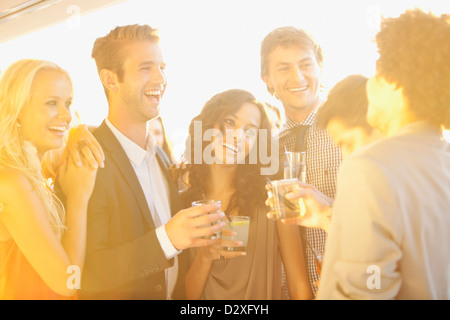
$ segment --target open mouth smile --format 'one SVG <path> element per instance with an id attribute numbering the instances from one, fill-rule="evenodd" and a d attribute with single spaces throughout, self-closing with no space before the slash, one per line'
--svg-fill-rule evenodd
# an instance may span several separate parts
<path id="1" fill-rule="evenodd" d="M 305 86 L 290 88 L 286 89 L 290 92 L 296 93 L 298 92 L 302 92 L 306 91 L 309 87 L 309 85 L 305 85 Z"/>
<path id="2" fill-rule="evenodd" d="M 149 98 L 154 100 L 154 102 L 159 102 L 161 99 L 162 90 L 149 90 L 145 92 L 144 91 L 144 95 Z"/>
<path id="3" fill-rule="evenodd" d="M 50 125 L 52 126 L 48 126 L 48 130 L 49 130 L 56 134 L 60 136 L 64 135 L 67 129 L 67 126 L 65 125 Z"/>
<path id="4" fill-rule="evenodd" d="M 226 143 L 224 143 L 223 146 L 235 153 L 237 154 L 238 152 L 238 148 L 236 146 Z"/>

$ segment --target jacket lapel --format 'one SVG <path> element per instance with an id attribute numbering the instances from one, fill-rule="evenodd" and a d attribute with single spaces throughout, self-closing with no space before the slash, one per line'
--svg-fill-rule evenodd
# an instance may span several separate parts
<path id="1" fill-rule="evenodd" d="M 125 183 L 127 183 L 138 203 L 144 217 L 152 230 L 155 226 L 147 203 L 145 196 L 138 179 L 130 162 L 125 152 L 117 139 L 108 127 L 104 121 L 99 128 L 95 131 L 94 135 L 102 145 L 104 148 L 104 152 L 109 154 L 110 158 L 115 164 Z"/>
<path id="2" fill-rule="evenodd" d="M 181 208 L 181 204 L 179 200 L 178 187 L 171 177 L 169 170 L 170 163 L 167 156 L 161 148 L 157 146 L 156 149 L 156 157 L 169 187 L 169 191 L 170 199 L 169 197 L 171 213 L 172 216 L 178 212 Z"/>

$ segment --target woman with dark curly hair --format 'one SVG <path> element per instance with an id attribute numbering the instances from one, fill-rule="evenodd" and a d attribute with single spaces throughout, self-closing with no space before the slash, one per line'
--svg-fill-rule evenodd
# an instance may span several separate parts
<path id="1" fill-rule="evenodd" d="M 234 89 L 217 94 L 207 102 L 199 115 L 192 120 L 189 130 L 190 134 L 188 144 L 192 157 L 188 168 L 189 186 L 182 196 L 185 206 L 190 206 L 191 202 L 202 199 L 221 200 L 223 211 L 228 215 L 250 216 L 250 230 L 246 252 L 227 251 L 222 249 L 223 246 L 239 246 L 239 242 L 218 240 L 216 245 L 198 249 L 192 249 L 189 255 L 189 269 L 185 278 L 186 299 L 281 299 L 281 254 L 297 259 L 284 265 L 294 274 L 289 273 L 293 291 L 301 283 L 307 284 L 306 275 L 303 260 L 299 260 L 296 245 L 288 246 L 293 253 L 288 255 L 278 247 L 287 241 L 296 242 L 288 239 L 289 231 L 281 232 L 277 227 L 286 228 L 266 218 L 267 209 L 264 202 L 267 196 L 265 187 L 266 179 L 261 173 L 262 166 L 259 156 L 261 150 L 256 150 L 262 145 L 267 145 L 264 136 L 270 139 L 271 126 L 262 103 L 256 100 L 252 94 L 244 90 Z M 196 157 L 200 151 L 203 156 L 200 162 Z M 278 239 L 277 232 L 284 235 Z M 212 132 L 212 138 L 207 138 Z"/>

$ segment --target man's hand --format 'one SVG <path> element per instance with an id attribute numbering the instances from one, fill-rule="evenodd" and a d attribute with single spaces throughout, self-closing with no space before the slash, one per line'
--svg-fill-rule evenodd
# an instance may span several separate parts
<path id="1" fill-rule="evenodd" d="M 299 216 L 294 218 L 282 219 L 281 222 L 288 224 L 295 224 L 306 227 L 317 228 L 321 228 L 327 231 L 328 229 L 329 221 L 331 217 L 331 208 L 333 200 L 322 193 L 313 186 L 302 182 L 298 181 L 293 190 L 284 197 L 289 201 L 294 201 L 302 198 L 306 208 L 306 212 L 303 216 Z M 276 216 L 272 211 L 267 214 L 268 218 L 272 219 Z M 272 198 L 269 197 L 266 201 L 266 205 L 270 205 Z"/>
<path id="2" fill-rule="evenodd" d="M 213 240 L 202 238 L 213 234 L 222 230 L 225 224 L 222 220 L 225 216 L 223 212 L 211 213 L 220 209 L 220 205 L 208 204 L 179 211 L 175 216 L 173 216 L 165 226 L 166 232 L 174 247 L 178 250 L 194 247 L 199 247 L 211 245 L 218 241 L 218 239 Z"/>

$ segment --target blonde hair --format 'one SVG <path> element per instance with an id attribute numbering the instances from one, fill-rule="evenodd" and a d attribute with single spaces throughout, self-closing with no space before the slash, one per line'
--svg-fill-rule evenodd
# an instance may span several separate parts
<path id="1" fill-rule="evenodd" d="M 42 60 L 24 59 L 16 62 L 9 67 L 4 73 L 0 80 L 0 166 L 17 170 L 27 177 L 47 210 L 49 220 L 54 229 L 57 236 L 61 239 L 64 229 L 65 213 L 63 205 L 53 192 L 49 188 L 42 173 L 40 161 L 36 149 L 32 143 L 23 139 L 21 132 L 21 127 L 18 121 L 19 114 L 23 108 L 29 101 L 30 93 L 36 74 L 42 70 L 57 70 L 66 76 L 71 84 L 70 77 L 68 73 L 54 63 Z"/>

